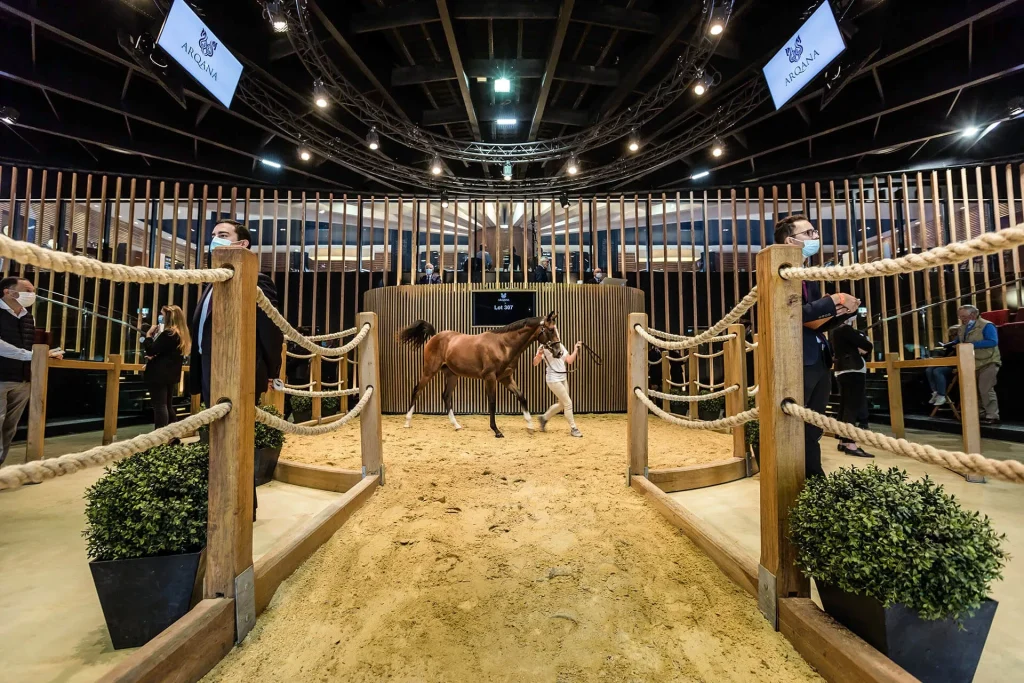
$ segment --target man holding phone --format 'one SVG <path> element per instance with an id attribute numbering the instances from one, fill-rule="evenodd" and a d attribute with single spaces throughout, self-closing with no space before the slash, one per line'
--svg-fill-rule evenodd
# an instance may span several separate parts
<path id="1" fill-rule="evenodd" d="M 832 351 L 824 334 L 830 320 L 840 316 L 856 314 L 861 302 L 851 294 L 841 293 L 823 296 L 817 282 L 803 281 L 802 286 L 803 353 L 804 375 L 804 406 L 819 413 L 825 412 L 831 390 Z M 775 244 L 786 244 L 801 247 L 803 259 L 808 260 L 817 254 L 820 248 L 820 234 L 812 223 L 803 215 L 793 214 L 777 222 L 774 233 Z M 820 440 L 822 429 L 805 423 L 805 476 L 825 475 L 821 464 Z"/>

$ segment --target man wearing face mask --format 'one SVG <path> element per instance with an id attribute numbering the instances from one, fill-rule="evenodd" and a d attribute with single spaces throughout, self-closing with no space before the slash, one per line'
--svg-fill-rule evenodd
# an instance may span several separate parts
<path id="1" fill-rule="evenodd" d="M 839 293 L 823 297 L 817 282 L 805 281 L 802 285 L 802 297 L 804 388 L 804 406 L 824 415 L 831 390 L 831 370 L 833 359 L 831 348 L 823 333 L 825 321 L 838 315 L 856 313 L 861 302 L 851 294 Z M 805 261 L 816 255 L 820 248 L 820 237 L 818 231 L 804 215 L 793 214 L 777 222 L 774 233 L 774 243 L 800 246 Z M 822 429 L 805 423 L 805 473 L 807 477 L 824 474 L 821 463 L 820 442 Z"/>
<path id="2" fill-rule="evenodd" d="M 210 371 L 212 335 L 212 285 L 207 285 L 200 298 L 194 314 L 190 332 L 193 340 L 190 357 L 190 366 L 193 370 L 189 373 L 190 391 L 193 395 L 200 394 L 204 403 L 210 406 Z M 281 349 L 284 342 L 282 333 L 257 306 L 256 315 L 256 343 L 255 392 L 257 398 L 269 389 L 273 378 L 279 377 L 281 364 Z M 250 247 L 251 239 L 249 231 L 243 224 L 233 220 L 226 219 L 218 222 L 213 231 L 209 250 L 227 246 Z M 258 276 L 257 284 L 267 298 L 277 307 L 277 296 L 276 287 L 270 277 L 261 272 Z"/>
<path id="3" fill-rule="evenodd" d="M 20 277 L 8 277 L 0 280 L 0 362 L 0 433 L 0 465 L 6 458 L 19 422 L 30 397 L 31 363 L 35 331 L 34 319 L 29 310 L 35 301 L 34 287 L 30 281 Z M 63 354 L 60 350 L 50 350 L 50 357 L 61 358 Z"/>
<path id="4" fill-rule="evenodd" d="M 433 264 L 427 262 L 425 266 L 424 273 L 420 280 L 420 284 L 441 284 L 441 277 L 435 272 Z"/>

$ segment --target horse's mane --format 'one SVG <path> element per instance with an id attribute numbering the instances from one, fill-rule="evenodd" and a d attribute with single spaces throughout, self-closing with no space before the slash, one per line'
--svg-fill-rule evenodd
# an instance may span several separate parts
<path id="1" fill-rule="evenodd" d="M 532 317 L 530 318 L 525 318 L 514 322 L 502 327 L 489 330 L 491 332 L 496 333 L 500 333 L 517 331 L 530 326 L 539 326 L 544 319 L 543 317 Z"/>

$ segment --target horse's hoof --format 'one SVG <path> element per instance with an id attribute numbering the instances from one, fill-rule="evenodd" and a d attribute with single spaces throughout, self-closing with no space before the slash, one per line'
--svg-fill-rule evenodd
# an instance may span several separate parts
<path id="1" fill-rule="evenodd" d="M 495 432 L 495 437 L 501 439 L 499 438 L 504 438 L 504 435 L 500 432 Z"/>
<path id="2" fill-rule="evenodd" d="M 463 429 L 462 426 L 455 426 L 454 429 L 456 431 L 460 431 Z"/>

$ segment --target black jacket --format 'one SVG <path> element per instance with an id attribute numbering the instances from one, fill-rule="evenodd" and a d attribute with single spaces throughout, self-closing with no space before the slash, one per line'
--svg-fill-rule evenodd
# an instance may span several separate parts
<path id="1" fill-rule="evenodd" d="M 26 312 L 20 319 L 8 310 L 0 310 L 0 339 L 14 346 L 25 350 L 32 351 L 35 333 L 34 319 L 31 312 Z M 31 380 L 31 362 L 0 357 L 0 381 L 9 382 L 27 382 Z"/>
<path id="2" fill-rule="evenodd" d="M 183 360 L 183 355 L 179 349 L 180 339 L 179 335 L 171 330 L 167 330 L 155 337 L 145 337 L 142 343 L 147 360 L 144 375 L 146 382 L 152 384 L 177 384 L 181 376 Z"/>
<path id="3" fill-rule="evenodd" d="M 836 371 L 859 370 L 863 367 L 867 359 L 859 350 L 863 350 L 870 354 L 873 349 L 872 343 L 864 333 L 846 324 L 842 324 L 832 332 L 832 339 L 834 346 Z"/>
<path id="4" fill-rule="evenodd" d="M 256 346 L 255 389 L 257 397 L 266 390 L 268 379 L 279 377 L 281 366 L 281 349 L 284 342 L 283 334 L 257 306 L 256 313 Z M 208 354 L 212 344 L 213 316 L 212 307 L 203 329 L 203 338 L 200 340 L 198 332 L 202 312 L 206 299 L 212 294 L 212 285 L 208 285 L 200 297 L 194 313 L 191 328 L 193 342 L 190 359 L 190 393 L 204 395 L 203 389 L 209 387 L 209 361 L 203 364 L 203 356 L 200 352 L 200 342 L 204 351 Z M 260 272 L 257 282 L 259 287 L 275 307 L 278 305 L 276 286 L 269 276 Z"/>
<path id="5" fill-rule="evenodd" d="M 803 295 L 802 318 L 803 323 L 811 322 L 836 316 L 835 302 L 828 296 L 822 297 L 818 283 L 805 280 L 802 284 Z M 803 346 L 804 366 L 816 365 L 824 357 L 824 363 L 827 368 L 832 366 L 832 353 L 827 341 L 823 335 L 811 328 L 803 327 Z"/>

